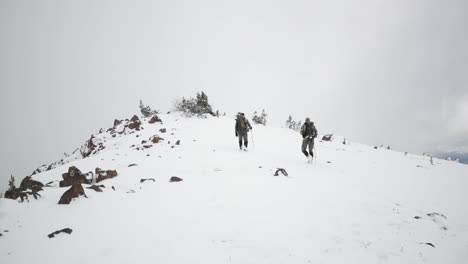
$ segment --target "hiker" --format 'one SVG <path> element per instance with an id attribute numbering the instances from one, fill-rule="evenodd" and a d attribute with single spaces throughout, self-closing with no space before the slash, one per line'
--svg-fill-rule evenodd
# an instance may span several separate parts
<path id="1" fill-rule="evenodd" d="M 302 147 L 302 151 L 304 154 L 309 160 L 309 162 L 311 162 L 313 158 L 314 153 L 313 152 L 314 144 L 314 140 L 317 136 L 317 130 L 314 125 L 314 123 L 310 121 L 310 118 L 306 118 L 305 122 L 302 126 L 300 132 L 303 138 Z M 307 146 L 309 151 L 308 153 L 307 151 Z"/>
<path id="2" fill-rule="evenodd" d="M 245 113 L 238 113 L 236 120 L 235 129 L 235 134 L 239 139 L 239 147 L 241 151 L 242 149 L 242 143 L 244 143 L 245 149 L 246 150 L 247 150 L 248 144 L 248 131 L 252 129 L 252 127 L 249 122 L 245 117 Z"/>

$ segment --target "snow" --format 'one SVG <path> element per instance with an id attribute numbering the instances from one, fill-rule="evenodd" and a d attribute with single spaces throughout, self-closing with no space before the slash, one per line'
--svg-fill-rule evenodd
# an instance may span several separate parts
<path id="1" fill-rule="evenodd" d="M 107 132 L 96 135 L 96 139 L 105 144 L 105 149 L 85 159 L 69 158 L 69 163 L 51 170 L 34 175 L 33 179 L 46 183 L 54 180 L 53 188 L 45 188 L 40 199 L 22 203 L 6 199 L 0 200 L 0 263 L 29 263 L 33 261 L 44 263 L 193 263 L 468 263 L 468 207 L 465 202 L 468 183 L 468 165 L 436 159 L 432 166 L 428 158 L 364 145 L 353 142 L 343 145 L 339 136 L 332 142 L 316 142 L 317 159 L 310 165 L 301 152 L 301 136 L 293 130 L 255 125 L 248 152 L 240 152 L 234 132 L 234 119 L 226 117 L 187 118 L 175 113 L 160 116 L 164 123 L 147 124 L 149 119 L 142 119 L 143 130 L 113 137 Z M 58 188 L 58 182 L 70 166 L 76 166 L 84 173 L 96 169 L 117 169 L 118 177 L 99 182 L 107 187 L 100 193 L 85 188 L 88 198 L 81 197 L 73 200 L 70 205 L 57 205 L 58 201 L 67 188 Z M 142 142 L 157 134 L 165 140 L 148 149 L 135 150 Z M 60 234 L 49 240 L 48 234 L 67 227 L 74 229 L 72 234 Z M 273 176 L 277 168 L 285 168 L 289 176 Z M 168 182 L 172 176 L 181 177 L 183 182 Z M 150 181 L 140 182 L 143 178 L 155 178 L 155 182 Z M 158 131 L 162 128 L 167 128 L 166 134 Z"/>

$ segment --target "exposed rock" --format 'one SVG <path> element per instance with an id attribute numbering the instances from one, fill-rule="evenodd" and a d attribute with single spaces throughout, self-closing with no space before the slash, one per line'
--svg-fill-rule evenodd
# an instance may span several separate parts
<path id="1" fill-rule="evenodd" d="M 139 116 L 134 115 L 130 120 L 128 124 L 127 123 L 127 127 L 130 129 L 133 129 L 139 131 L 140 129 L 141 122 L 139 118 L 137 117 Z"/>
<path id="2" fill-rule="evenodd" d="M 166 131 L 166 128 L 161 128 L 159 131 L 162 133 L 166 133 L 167 129 Z"/>
<path id="3" fill-rule="evenodd" d="M 278 168 L 275 173 L 274 176 L 279 176 L 279 172 L 281 172 L 284 176 L 288 176 L 288 174 L 285 169 L 281 168 Z"/>
<path id="4" fill-rule="evenodd" d="M 434 248 L 436 247 L 431 243 L 425 243 L 423 244 L 428 245 Z"/>
<path id="5" fill-rule="evenodd" d="M 149 148 L 153 147 L 153 145 L 143 145 L 144 148 Z"/>
<path id="6" fill-rule="evenodd" d="M 73 198 L 76 198 L 82 195 L 86 197 L 87 199 L 87 197 L 81 183 L 74 183 L 70 188 L 70 189 L 65 192 L 60 199 L 58 203 L 59 204 L 69 204 Z"/>
<path id="7" fill-rule="evenodd" d="M 96 176 L 96 182 L 99 182 L 104 180 L 107 179 L 113 178 L 117 176 L 118 175 L 116 170 L 101 170 L 100 168 L 96 168 L 95 170 Z"/>
<path id="8" fill-rule="evenodd" d="M 140 183 L 144 183 L 146 181 L 151 181 L 155 182 L 155 179 L 153 178 L 149 178 L 147 179 L 140 179 Z"/>
<path id="9" fill-rule="evenodd" d="M 134 115 L 130 120 L 131 122 L 135 122 L 140 121 L 140 120 L 137 115 Z"/>
<path id="10" fill-rule="evenodd" d="M 183 179 L 175 176 L 174 176 L 170 178 L 170 182 L 178 182 L 183 181 Z"/>
<path id="11" fill-rule="evenodd" d="M 28 189 L 35 193 L 36 193 L 43 190 L 42 187 L 44 187 L 44 183 L 43 185 L 41 182 L 33 180 L 31 176 L 26 176 L 22 181 L 20 185 L 20 189 L 23 190 L 28 190 Z"/>
<path id="12" fill-rule="evenodd" d="M 151 139 L 149 139 L 152 143 L 156 144 L 160 142 L 158 141 L 165 140 L 157 135 L 155 135 L 149 138 Z"/>
<path id="13" fill-rule="evenodd" d="M 42 191 L 43 184 L 40 182 L 32 180 L 31 176 L 28 176 L 23 179 L 21 183 L 19 188 L 16 188 L 15 184 L 14 183 L 14 178 L 12 175 L 9 184 L 10 188 L 4 193 L 4 198 L 16 200 L 18 198 L 20 198 L 22 203 L 25 200 L 29 201 L 28 195 L 32 195 L 35 199 L 42 196 L 37 192 Z"/>
<path id="14" fill-rule="evenodd" d="M 29 201 L 28 195 L 32 195 L 35 199 L 42 196 L 39 193 L 30 191 L 23 191 L 19 189 L 14 189 L 16 190 L 7 190 L 4 195 L 4 198 L 16 200 L 18 198 L 20 198 L 22 203 L 25 200 Z"/>
<path id="15" fill-rule="evenodd" d="M 433 212 L 435 213 L 431 213 L 427 214 L 427 216 L 432 217 L 441 217 L 445 219 L 446 219 L 448 218 L 444 215 L 439 213 Z"/>
<path id="16" fill-rule="evenodd" d="M 177 140 L 175 144 L 176 145 L 180 145 L 180 140 Z"/>
<path id="17" fill-rule="evenodd" d="M 420 219 L 422 218 L 419 216 L 415 216 L 414 218 L 419 220 Z"/>
<path id="18" fill-rule="evenodd" d="M 93 185 L 89 187 L 87 187 L 87 189 L 91 189 L 96 191 L 97 192 L 103 192 L 101 188 L 105 188 L 105 186 L 103 185 Z"/>
<path id="19" fill-rule="evenodd" d="M 138 164 L 132 164 L 128 165 L 128 167 L 138 166 L 136 165 Z"/>
<path id="20" fill-rule="evenodd" d="M 102 140 L 101 140 L 97 138 L 93 135 L 91 135 L 91 137 L 80 149 L 80 151 L 82 158 L 85 158 L 95 154 L 104 149 L 105 149 L 105 146 L 103 144 Z"/>
<path id="21" fill-rule="evenodd" d="M 162 121 L 157 115 L 153 115 L 149 121 L 150 125 L 151 124 L 158 122 L 162 123 Z"/>
<path id="22" fill-rule="evenodd" d="M 74 231 L 72 229 L 68 228 L 64 228 L 64 229 L 56 231 L 48 235 L 49 238 L 53 238 L 54 236 L 59 234 L 62 233 L 70 234 Z"/>
<path id="23" fill-rule="evenodd" d="M 333 137 L 333 134 L 327 134 L 323 136 L 322 139 L 324 141 L 332 141 Z"/>
<path id="24" fill-rule="evenodd" d="M 114 122 L 114 127 L 115 127 L 121 124 L 122 122 L 122 120 L 119 120 L 115 119 Z"/>
<path id="25" fill-rule="evenodd" d="M 80 183 L 91 184 L 93 177 L 93 176 L 92 172 L 88 172 L 87 174 L 83 174 L 79 169 L 74 166 L 70 166 L 68 172 L 63 174 L 62 175 L 63 180 L 59 182 L 59 187 L 66 187 L 71 186 L 75 183 Z"/>

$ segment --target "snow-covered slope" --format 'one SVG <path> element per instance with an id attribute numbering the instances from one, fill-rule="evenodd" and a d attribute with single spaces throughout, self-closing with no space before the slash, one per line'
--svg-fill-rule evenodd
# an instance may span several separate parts
<path id="1" fill-rule="evenodd" d="M 44 188 L 39 199 L 23 203 L 7 199 L 0 199 L 0 263 L 252 263 L 468 263 L 468 208 L 466 204 L 468 181 L 468 165 L 435 159 L 432 166 L 428 158 L 354 143 L 343 145 L 341 140 L 316 143 L 317 158 L 315 164 L 308 164 L 300 151 L 301 137 L 293 130 L 255 126 L 249 152 L 239 152 L 234 132 L 234 120 L 227 118 L 188 119 L 177 114 L 160 115 L 164 123 L 148 124 L 148 119 L 142 119 L 143 130 L 113 136 L 110 130 L 94 136 L 94 141 L 102 143 L 103 147 L 85 159 L 75 156 L 44 172 L 38 172 L 32 178 L 45 183 L 53 180 L 52 187 Z M 98 183 L 106 185 L 102 193 L 85 188 L 88 199 L 80 196 L 68 205 L 58 205 L 59 198 L 69 188 L 59 188 L 58 183 L 69 166 L 77 166 L 83 173 L 97 168 L 117 170 L 119 176 Z M 48 234 L 67 227 L 74 231 L 70 234 L 61 234 L 49 239 Z M 289 176 L 273 176 L 277 168 L 285 168 Z M 165 139 L 155 144 L 146 142 L 155 134 Z M 183 182 L 168 182 L 172 176 L 181 177 Z M 140 179 L 155 178 L 141 184 Z M 164 133 L 160 132 L 161 127 L 168 130 Z"/>

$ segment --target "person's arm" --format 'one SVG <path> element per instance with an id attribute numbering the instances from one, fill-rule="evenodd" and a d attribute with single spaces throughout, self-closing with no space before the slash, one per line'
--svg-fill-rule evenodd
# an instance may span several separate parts
<path id="1" fill-rule="evenodd" d="M 246 119 L 249 129 L 252 130 L 252 127 L 249 121 Z"/>
<path id="2" fill-rule="evenodd" d="M 316 138 L 318 136 L 318 132 L 315 126 L 313 128 L 314 133 L 313 137 Z"/>
<path id="3" fill-rule="evenodd" d="M 235 134 L 237 138 L 238 135 L 238 121 L 236 118 L 235 127 Z"/>

